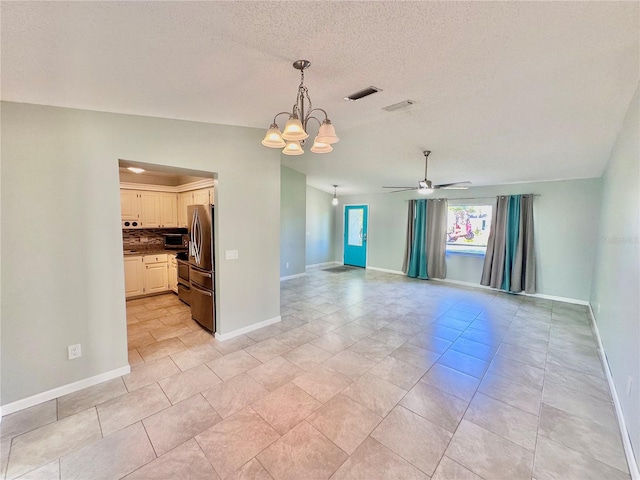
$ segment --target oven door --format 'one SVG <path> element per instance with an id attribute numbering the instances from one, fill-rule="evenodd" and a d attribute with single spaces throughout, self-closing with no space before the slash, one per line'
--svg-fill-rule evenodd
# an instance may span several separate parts
<path id="1" fill-rule="evenodd" d="M 178 272 L 177 270 L 178 283 L 186 286 L 190 286 L 190 277 L 189 272 L 190 268 L 188 262 L 180 260 L 177 260 L 177 266 Z"/>

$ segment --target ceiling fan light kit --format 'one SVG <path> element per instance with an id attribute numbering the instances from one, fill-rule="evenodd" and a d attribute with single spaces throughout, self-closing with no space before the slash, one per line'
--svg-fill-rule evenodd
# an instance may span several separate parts
<path id="1" fill-rule="evenodd" d="M 433 185 L 431 181 L 427 179 L 428 157 L 432 151 L 426 150 L 422 152 L 425 157 L 425 175 L 423 180 L 418 181 L 418 187 L 400 187 L 384 186 L 381 188 L 397 189 L 389 193 L 397 193 L 406 191 L 415 190 L 420 194 L 424 195 L 428 195 L 437 189 L 457 189 L 462 190 L 467 189 L 471 182 L 467 181 Z"/>
<path id="2" fill-rule="evenodd" d="M 316 120 L 320 126 L 318 133 L 310 150 L 314 153 L 330 153 L 333 149 L 332 144 L 337 143 L 339 139 L 331 122 L 325 110 L 318 108 L 312 108 L 312 103 L 307 88 L 304 84 L 304 70 L 310 66 L 310 62 L 306 60 L 298 60 L 293 63 L 293 67 L 301 72 L 301 81 L 299 85 L 296 100 L 291 113 L 287 112 L 281 112 L 276 115 L 265 136 L 261 143 L 265 146 L 271 148 L 281 148 L 284 155 L 301 155 L 305 152 L 302 147 L 309 136 L 307 132 L 310 120 Z M 279 115 L 288 115 L 289 117 L 282 132 L 280 132 L 279 127 L 276 121 Z M 313 115 L 316 111 L 325 114 L 322 121 Z M 305 108 L 309 109 L 305 114 Z"/>

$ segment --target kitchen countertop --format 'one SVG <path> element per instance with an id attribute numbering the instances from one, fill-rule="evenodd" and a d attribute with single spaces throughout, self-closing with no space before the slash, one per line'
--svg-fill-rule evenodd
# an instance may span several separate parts
<path id="1" fill-rule="evenodd" d="M 185 252 L 188 250 L 168 250 L 161 247 L 149 248 L 151 247 L 140 247 L 138 248 L 134 248 L 124 249 L 123 252 L 124 256 L 141 256 L 148 255 L 165 254 L 169 254 L 174 255 L 180 252 Z"/>

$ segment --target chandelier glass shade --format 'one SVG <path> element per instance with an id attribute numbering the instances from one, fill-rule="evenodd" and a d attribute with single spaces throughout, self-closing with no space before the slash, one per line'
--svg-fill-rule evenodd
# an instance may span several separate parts
<path id="1" fill-rule="evenodd" d="M 329 153 L 334 149 L 331 145 L 339 141 L 334 128 L 325 110 L 318 108 L 313 108 L 307 88 L 304 84 L 304 70 L 310 66 L 310 62 L 306 60 L 299 60 L 293 63 L 293 67 L 301 71 L 301 79 L 295 103 L 291 112 L 281 112 L 276 115 L 265 136 L 261 143 L 265 146 L 271 148 L 281 148 L 284 155 L 301 155 L 305 152 L 302 147 L 309 136 L 307 129 L 311 120 L 317 121 L 319 125 L 319 131 L 310 150 L 314 153 Z M 280 132 L 279 127 L 276 121 L 279 115 L 288 115 L 289 117 L 282 132 Z M 314 116 L 318 112 L 322 113 L 325 118 L 321 120 Z"/>

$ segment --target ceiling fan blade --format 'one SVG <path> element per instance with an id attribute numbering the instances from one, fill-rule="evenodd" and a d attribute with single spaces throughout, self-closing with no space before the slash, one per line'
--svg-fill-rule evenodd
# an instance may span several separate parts
<path id="1" fill-rule="evenodd" d="M 416 187 L 412 187 L 408 188 L 404 188 L 400 190 L 397 190 L 389 192 L 390 193 L 396 193 L 409 191 L 414 190 L 418 190 L 418 188 Z"/>
<path id="2" fill-rule="evenodd" d="M 471 181 L 464 181 L 460 182 L 456 182 L 444 184 L 435 185 L 434 188 L 447 189 L 467 189 L 470 184 L 471 186 Z"/>

